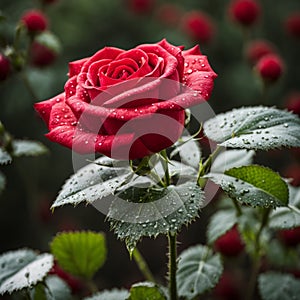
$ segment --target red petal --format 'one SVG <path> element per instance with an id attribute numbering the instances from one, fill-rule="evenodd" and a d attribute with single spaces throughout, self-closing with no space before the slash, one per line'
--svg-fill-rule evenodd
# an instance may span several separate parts
<path id="1" fill-rule="evenodd" d="M 89 58 L 85 58 L 75 61 L 69 63 L 69 74 L 68 74 L 70 78 L 74 76 L 79 74 L 83 65 Z"/>

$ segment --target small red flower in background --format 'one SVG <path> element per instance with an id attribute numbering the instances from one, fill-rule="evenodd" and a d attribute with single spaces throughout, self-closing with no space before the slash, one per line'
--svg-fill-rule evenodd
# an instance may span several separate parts
<path id="1" fill-rule="evenodd" d="M 300 186 L 300 165 L 296 163 L 293 163 L 288 166 L 287 167 L 283 172 L 283 174 L 286 178 L 290 178 L 292 180 L 290 183 L 291 185 L 296 186 Z"/>
<path id="2" fill-rule="evenodd" d="M 284 106 L 289 110 L 296 114 L 298 114 L 300 117 L 300 92 L 293 92 L 286 98 Z"/>
<path id="3" fill-rule="evenodd" d="M 219 282 L 215 288 L 213 292 L 214 296 L 218 299 L 227 300 L 237 300 L 241 299 L 239 295 L 238 285 L 237 284 L 232 276 L 232 274 L 228 272 L 224 272 Z"/>
<path id="4" fill-rule="evenodd" d="M 300 38 L 300 12 L 295 12 L 291 14 L 290 14 L 285 21 L 285 28 L 287 32 L 291 35 L 295 37 Z"/>
<path id="5" fill-rule="evenodd" d="M 41 11 L 37 10 L 31 10 L 24 13 L 21 18 L 21 21 L 25 26 L 29 32 L 37 32 L 46 30 L 48 25 L 48 21 L 47 18 Z"/>
<path id="6" fill-rule="evenodd" d="M 237 228 L 237 226 L 234 226 L 233 228 L 228 231 L 222 236 L 216 240 L 214 245 L 216 250 L 226 256 L 236 256 L 241 253 L 244 249 L 244 245 Z"/>
<path id="7" fill-rule="evenodd" d="M 0 81 L 1 81 L 5 80 L 8 76 L 10 72 L 11 68 L 11 64 L 8 58 L 2 54 L 0 52 Z"/>
<path id="8" fill-rule="evenodd" d="M 276 50 L 274 45 L 270 42 L 266 40 L 253 40 L 247 45 L 246 52 L 246 57 L 249 62 L 254 65 L 255 64 L 257 63 L 259 59 L 260 59 L 264 56 L 269 54 L 276 53 Z"/>
<path id="9" fill-rule="evenodd" d="M 264 81 L 269 82 L 273 82 L 279 79 L 281 76 L 283 72 L 284 66 L 282 59 L 278 55 L 274 54 L 264 55 L 257 63 L 255 67 L 258 73 Z"/>
<path id="10" fill-rule="evenodd" d="M 256 1 L 252 0 L 234 0 L 230 3 L 229 10 L 229 14 L 232 19 L 237 22 L 245 26 L 249 26 L 255 23 L 257 20 L 260 14 L 260 7 L 258 3 Z"/>
<path id="11" fill-rule="evenodd" d="M 57 54 L 52 50 L 44 45 L 34 41 L 31 46 L 30 53 L 30 61 L 34 66 L 41 67 L 47 66 L 51 64 L 56 60 Z"/>
<path id="12" fill-rule="evenodd" d="M 183 16 L 182 27 L 183 25 L 183 30 L 189 35 L 192 40 L 197 41 L 201 43 L 206 43 L 212 40 L 213 37 L 215 33 L 215 27 L 213 22 L 211 18 L 206 14 L 200 11 L 192 11 L 187 13 Z"/>
<path id="13" fill-rule="evenodd" d="M 140 14 L 146 14 L 150 12 L 153 9 L 155 2 L 154 0 L 127 0 L 127 4 L 129 9 L 135 13 Z"/>
<path id="14" fill-rule="evenodd" d="M 279 238 L 286 246 L 290 246 L 292 247 L 298 245 L 300 242 L 300 227 L 295 227 L 297 228 L 282 230 L 278 232 Z"/>
<path id="15" fill-rule="evenodd" d="M 52 4 L 58 1 L 59 0 L 44 0 L 42 1 L 46 4 Z"/>
<path id="16" fill-rule="evenodd" d="M 178 25 L 182 13 L 179 8 L 175 5 L 170 3 L 171 4 L 164 4 L 159 7 L 156 14 L 159 21 L 163 23 L 168 26 L 174 26 Z"/>

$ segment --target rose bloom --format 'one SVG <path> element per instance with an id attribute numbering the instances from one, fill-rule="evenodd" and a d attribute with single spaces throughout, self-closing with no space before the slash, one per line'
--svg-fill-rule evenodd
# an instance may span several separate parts
<path id="1" fill-rule="evenodd" d="M 281 76 L 283 72 L 284 68 L 284 64 L 282 60 L 278 55 L 274 54 L 270 54 L 262 57 L 257 63 L 255 67 L 258 73 L 264 81 L 273 82 L 279 79 Z"/>
<path id="2" fill-rule="evenodd" d="M 198 11 L 193 11 L 186 13 L 183 17 L 183 22 L 182 26 L 185 31 L 193 40 L 198 41 L 201 43 L 206 43 L 210 41 L 213 37 L 215 32 L 215 27 L 213 22 L 210 17 L 202 12 Z"/>
<path id="3" fill-rule="evenodd" d="M 209 98 L 213 88 L 213 82 L 216 77 L 215 73 L 211 68 L 206 57 L 202 55 L 198 46 L 185 51 L 181 48 L 169 44 L 165 39 L 157 43 L 140 45 L 128 51 L 111 47 L 105 47 L 90 57 L 69 63 L 69 78 L 65 85 L 64 92 L 54 98 L 35 104 L 35 108 L 49 127 L 49 132 L 46 136 L 51 140 L 70 148 L 80 153 L 91 153 L 98 152 L 110 157 L 118 159 L 135 159 L 150 155 L 170 146 L 182 135 L 185 119 L 185 108 L 201 103 Z"/>

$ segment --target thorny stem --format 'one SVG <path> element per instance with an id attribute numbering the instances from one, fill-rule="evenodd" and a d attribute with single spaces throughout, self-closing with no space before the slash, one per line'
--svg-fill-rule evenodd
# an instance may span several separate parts
<path id="1" fill-rule="evenodd" d="M 170 232 L 168 233 L 169 251 L 169 262 L 168 266 L 169 272 L 169 290 L 170 300 L 178 300 L 177 287 L 176 275 L 177 265 L 177 258 L 176 239 L 176 233 L 172 233 Z"/>
<path id="2" fill-rule="evenodd" d="M 132 254 L 135 261 L 139 269 L 144 276 L 146 280 L 151 282 L 155 282 L 154 276 L 153 275 L 149 268 L 147 263 L 144 258 L 140 252 L 137 248 L 135 248 Z"/>
<path id="3" fill-rule="evenodd" d="M 248 288 L 245 300 L 249 300 L 253 299 L 253 298 L 255 291 L 257 279 L 257 275 L 258 275 L 261 263 L 261 253 L 260 242 L 261 234 L 265 226 L 267 225 L 269 216 L 271 209 L 266 207 L 263 211 L 262 218 L 259 230 L 258 231 L 255 238 L 255 245 L 254 243 L 255 249 L 255 254 L 254 252 L 252 271 L 250 277 Z"/>

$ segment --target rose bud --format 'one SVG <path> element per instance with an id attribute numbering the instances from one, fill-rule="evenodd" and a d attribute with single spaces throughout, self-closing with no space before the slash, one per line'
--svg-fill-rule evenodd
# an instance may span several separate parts
<path id="1" fill-rule="evenodd" d="M 289 165 L 283 172 L 284 177 L 285 177 L 292 180 L 291 181 L 290 184 L 294 186 L 300 186 L 300 165 L 296 163 L 293 163 Z"/>
<path id="2" fill-rule="evenodd" d="M 274 82 L 280 78 L 283 72 L 284 66 L 282 59 L 278 55 L 274 54 L 270 54 L 262 57 L 257 63 L 255 67 L 256 70 L 262 79 L 267 82 Z"/>
<path id="3" fill-rule="evenodd" d="M 41 0 L 46 4 L 53 4 L 57 2 L 59 0 Z"/>
<path id="4" fill-rule="evenodd" d="M 195 41 L 202 43 L 207 43 L 212 40 L 213 37 L 215 33 L 215 28 L 214 24 L 212 20 L 209 16 L 202 12 L 198 11 L 193 11 L 186 13 L 183 17 L 182 25 L 183 29 L 190 38 Z"/>
<path id="5" fill-rule="evenodd" d="M 48 21 L 46 15 L 45 17 L 44 13 L 38 10 L 31 10 L 24 13 L 21 18 L 21 22 L 22 22 L 29 32 L 34 33 L 46 30 L 48 25 Z"/>
<path id="6" fill-rule="evenodd" d="M 293 93 L 289 95 L 287 99 L 285 101 L 285 105 L 284 105 L 288 110 L 293 112 L 294 113 L 299 115 L 300 117 L 300 92 L 293 92 Z"/>
<path id="7" fill-rule="evenodd" d="M 293 247 L 298 245 L 300 242 L 300 227 L 295 227 L 297 228 L 281 230 L 278 233 L 279 238 L 283 244 L 284 244 L 287 246 Z"/>
<path id="8" fill-rule="evenodd" d="M 152 10 L 154 6 L 154 0 L 127 0 L 128 6 L 128 8 L 132 11 L 137 14 L 146 14 L 152 11 Z"/>
<path id="9" fill-rule="evenodd" d="M 1 53 L 0 54 L 0 81 L 1 81 L 5 80 L 8 76 L 11 70 L 11 64 L 9 59 Z"/>
<path id="10" fill-rule="evenodd" d="M 234 0 L 230 3 L 229 8 L 229 14 L 231 18 L 232 19 L 238 23 L 245 26 L 249 26 L 255 23 L 257 20 L 260 14 L 260 7 L 256 1 L 252 0 Z"/>
<path id="11" fill-rule="evenodd" d="M 49 65 L 53 63 L 55 60 L 57 56 L 55 52 L 43 45 L 37 42 L 33 42 L 31 46 L 30 53 L 30 61 L 32 65 L 39 67 L 44 67 Z"/>
<path id="12" fill-rule="evenodd" d="M 169 147 L 175 143 L 182 134 L 185 123 L 185 109 L 208 100 L 212 92 L 214 80 L 217 76 L 210 66 L 206 56 L 202 55 L 198 46 L 185 51 L 180 47 L 169 44 L 165 39 L 157 43 L 140 45 L 130 50 L 124 50 L 112 47 L 105 47 L 90 57 L 69 63 L 69 78 L 65 85 L 64 92 L 51 99 L 35 104 L 35 108 L 48 126 L 49 132 L 46 136 L 51 140 L 82 154 L 93 153 L 97 152 L 116 159 L 132 160 L 151 155 Z"/>
<path id="13" fill-rule="evenodd" d="M 266 55 L 276 53 L 275 46 L 268 41 L 264 40 L 254 40 L 249 43 L 246 48 L 246 57 L 249 62 L 253 65 L 257 63 L 259 59 Z"/>
<path id="14" fill-rule="evenodd" d="M 240 295 L 239 294 L 238 285 L 237 283 L 229 272 L 224 272 L 219 282 L 215 288 L 213 292 L 213 294 L 217 299 L 228 300 L 237 300 L 241 299 Z"/>
<path id="15" fill-rule="evenodd" d="M 179 8 L 175 5 L 170 3 L 168 4 L 164 4 L 160 6 L 157 10 L 156 15 L 159 21 L 166 25 L 171 27 L 173 26 L 177 26 L 180 20 L 181 15 L 182 13 Z"/>
<path id="16" fill-rule="evenodd" d="M 243 241 L 242 241 L 236 225 L 215 241 L 214 245 L 216 250 L 226 256 L 236 256 L 240 254 L 244 249 L 244 244 Z"/>
<path id="17" fill-rule="evenodd" d="M 300 38 L 300 11 L 293 13 L 287 17 L 287 18 L 285 21 L 285 28 L 287 32 L 291 35 L 295 37 Z"/>

